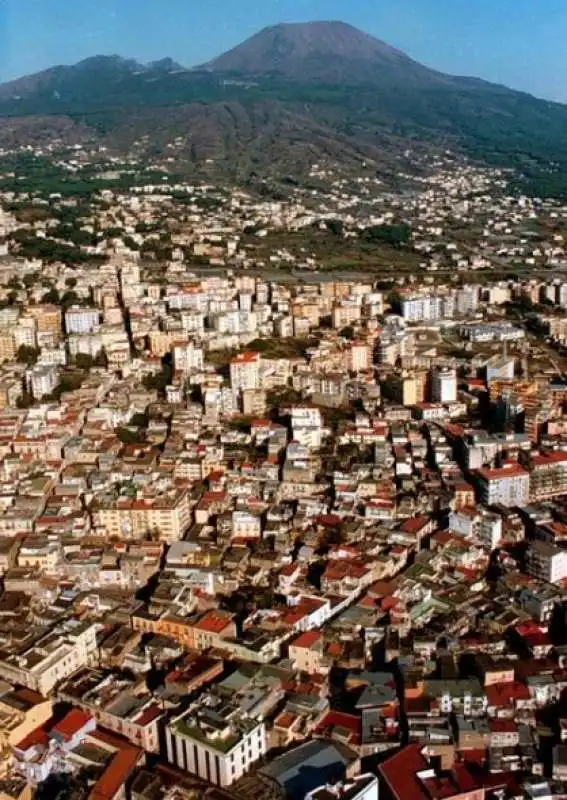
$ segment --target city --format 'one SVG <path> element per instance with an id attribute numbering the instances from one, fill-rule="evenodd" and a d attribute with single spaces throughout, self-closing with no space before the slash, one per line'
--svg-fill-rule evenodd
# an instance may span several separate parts
<path id="1" fill-rule="evenodd" d="M 377 184 L 340 182 L 332 174 L 320 196 L 275 202 L 212 187 L 139 185 L 123 191 L 100 190 L 78 215 L 78 199 L 28 192 L 3 194 L 0 332 L 1 556 L 0 719 L 3 798 L 23 798 L 32 786 L 56 793 L 65 781 L 91 798 L 273 797 L 404 798 L 560 797 L 567 774 L 567 449 L 565 343 L 567 338 L 566 205 L 506 195 L 506 175 L 447 156 L 435 160 L 402 204 Z M 264 263 L 256 251 L 276 234 L 323 229 L 346 241 L 403 228 L 425 280 L 394 266 L 401 252 L 391 245 L 392 268 L 356 275 L 326 269 L 324 258 L 275 249 Z M 30 257 L 21 248 L 41 240 L 77 251 Z"/>
<path id="2" fill-rule="evenodd" d="M 143 62 L 100 54 L 0 84 L 0 800 L 567 800 L 567 153 L 563 150 L 567 107 L 489 82 L 439 73 L 347 23 L 307 22 L 270 26 L 212 61 L 187 69 L 171 58 Z M 0 80 L 22 66 L 14 50 L 0 58 Z"/>

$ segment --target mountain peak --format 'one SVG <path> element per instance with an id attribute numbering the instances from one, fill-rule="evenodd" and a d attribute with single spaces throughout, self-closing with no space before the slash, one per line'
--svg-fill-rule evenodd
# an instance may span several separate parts
<path id="1" fill-rule="evenodd" d="M 376 82 L 381 70 L 417 66 L 409 57 L 382 41 L 346 23 L 337 21 L 317 21 L 306 23 L 283 23 L 265 28 L 241 44 L 208 63 L 201 68 L 213 72 L 234 73 L 244 75 L 278 75 L 285 78 L 322 82 Z"/>
<path id="2" fill-rule="evenodd" d="M 117 70 L 132 71 L 140 69 L 141 65 L 135 59 L 127 59 L 115 54 L 110 55 L 96 55 L 84 59 L 68 69 L 92 70 Z"/>

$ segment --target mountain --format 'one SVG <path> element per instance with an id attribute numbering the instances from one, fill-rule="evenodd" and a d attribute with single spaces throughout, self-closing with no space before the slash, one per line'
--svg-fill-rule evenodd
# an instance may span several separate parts
<path id="1" fill-rule="evenodd" d="M 282 24 L 266 28 L 236 47 L 203 66 L 202 69 L 215 73 L 232 73 L 243 76 L 276 76 L 303 82 L 325 83 L 376 84 L 382 82 L 434 82 L 445 81 L 446 77 L 424 67 L 389 45 L 347 24 L 340 22 L 314 22 L 302 24 Z"/>
<path id="2" fill-rule="evenodd" d="M 567 107 L 476 79 L 449 76 L 423 66 L 387 44 L 342 22 L 277 25 L 266 29 L 207 64 L 188 70 L 169 59 L 146 64 L 114 56 L 96 56 L 73 66 L 59 66 L 0 86 L 0 147 L 52 139 L 64 143 L 97 142 L 116 154 L 127 153 L 143 160 L 164 153 L 175 172 L 242 181 L 252 176 L 301 179 L 314 162 L 337 164 L 359 172 L 362 162 L 382 175 L 399 172 L 399 158 L 409 146 L 430 149 L 449 148 L 498 165 L 517 167 L 530 178 L 536 178 L 543 194 L 567 191 Z"/>

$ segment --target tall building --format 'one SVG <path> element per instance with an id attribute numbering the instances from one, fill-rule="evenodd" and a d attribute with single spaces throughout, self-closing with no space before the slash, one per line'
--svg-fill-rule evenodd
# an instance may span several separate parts
<path id="1" fill-rule="evenodd" d="M 39 399 L 52 393 L 56 387 L 59 381 L 59 370 L 54 366 L 43 366 L 39 365 L 32 370 L 28 372 L 27 378 L 29 387 L 34 398 Z"/>
<path id="2" fill-rule="evenodd" d="M 260 354 L 256 352 L 245 352 L 235 357 L 231 362 L 230 367 L 230 378 L 232 390 L 236 392 L 248 389 L 255 389 L 260 388 Z"/>
<path id="3" fill-rule="evenodd" d="M 349 371 L 354 372 L 363 372 L 369 370 L 372 365 L 372 354 L 370 346 L 363 342 L 353 342 L 346 352 L 346 366 Z"/>
<path id="4" fill-rule="evenodd" d="M 560 582 L 567 577 L 567 550 L 546 542 L 538 540 L 535 540 L 530 543 L 526 556 L 526 564 L 528 573 L 537 578 L 552 583 Z"/>
<path id="5" fill-rule="evenodd" d="M 27 311 L 28 315 L 32 317 L 36 320 L 36 325 L 38 334 L 48 333 L 52 333 L 56 339 L 60 339 L 62 332 L 62 312 L 60 307 L 50 304 L 43 304 L 35 306 L 28 306 Z"/>
<path id="6" fill-rule="evenodd" d="M 425 401 L 426 397 L 426 392 L 428 380 L 428 376 L 426 372 L 416 372 L 416 373 L 403 379 L 402 388 L 402 404 L 405 406 L 412 406 Z"/>
<path id="7" fill-rule="evenodd" d="M 442 319 L 444 315 L 444 307 L 443 298 L 439 296 L 423 296 L 419 295 L 403 299 L 401 305 L 402 314 L 403 318 L 410 322 L 433 321 Z"/>
<path id="8" fill-rule="evenodd" d="M 0 331 L 0 362 L 10 361 L 14 361 L 17 352 L 13 333 L 10 330 L 6 329 Z"/>
<path id="9" fill-rule="evenodd" d="M 548 453 L 533 455 L 531 459 L 530 484 L 530 498 L 532 502 L 538 502 L 555 498 L 567 493 L 567 453 L 563 451 L 553 451 Z"/>
<path id="10" fill-rule="evenodd" d="M 65 325 L 67 334 L 80 333 L 90 333 L 95 331 L 99 328 L 100 314 L 99 309 L 92 309 L 75 306 L 65 312 Z"/>
<path id="11" fill-rule="evenodd" d="M 267 397 L 265 389 L 245 389 L 242 394 L 242 408 L 243 414 L 250 416 L 262 416 L 266 413 L 267 407 Z"/>
<path id="12" fill-rule="evenodd" d="M 484 468 L 476 470 L 476 475 L 480 489 L 482 501 L 487 505 L 499 504 L 510 507 L 526 505 L 529 501 L 530 493 L 530 473 L 518 463 L 513 461 L 506 461 L 502 467 L 494 469 Z"/>
<path id="13" fill-rule="evenodd" d="M 457 395 L 457 378 L 455 370 L 447 368 L 437 368 L 432 371 L 431 380 L 431 398 L 433 402 L 444 403 L 452 403 L 456 401 Z"/>
<path id="14" fill-rule="evenodd" d="M 265 723 L 246 716 L 237 704 L 232 704 L 230 699 L 210 698 L 210 703 L 201 702 L 173 720 L 166 728 L 166 752 L 168 762 L 217 786 L 227 787 L 239 780 L 267 751 Z"/>

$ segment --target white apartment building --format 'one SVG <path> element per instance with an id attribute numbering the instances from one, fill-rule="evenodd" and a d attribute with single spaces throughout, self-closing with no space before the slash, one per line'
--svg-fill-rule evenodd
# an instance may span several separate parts
<path id="1" fill-rule="evenodd" d="M 457 395 L 457 378 L 455 369 L 440 368 L 432 371 L 431 380 L 431 387 L 432 401 L 439 403 L 452 403 L 456 401 Z"/>
<path id="2" fill-rule="evenodd" d="M 173 359 L 175 370 L 182 372 L 188 372 L 202 370 L 204 365 L 203 350 L 194 346 L 193 342 L 177 344 L 173 345 Z"/>
<path id="3" fill-rule="evenodd" d="M 102 342 L 102 337 L 98 334 L 75 334 L 68 337 L 67 342 L 69 350 L 69 355 L 74 356 L 81 354 L 88 355 L 94 358 L 100 353 L 103 347 Z"/>
<path id="4" fill-rule="evenodd" d="M 10 654 L 0 660 L 0 676 L 3 680 L 20 684 L 46 697 L 50 695 L 57 683 L 68 677 L 76 671 L 92 662 L 98 653 L 96 636 L 97 628 L 95 624 L 76 623 L 65 629 L 51 631 L 21 654 Z"/>
<path id="5" fill-rule="evenodd" d="M 98 309 L 93 309 L 78 307 L 71 307 L 65 314 L 65 326 L 67 334 L 82 334 L 95 332 L 98 329 L 100 320 L 100 313 Z"/>
<path id="6" fill-rule="evenodd" d="M 465 316 L 476 312 L 478 305 L 478 287 L 474 286 L 464 286 L 455 293 L 455 310 L 458 315 Z"/>
<path id="7" fill-rule="evenodd" d="M 402 315 L 404 319 L 410 322 L 435 321 L 441 319 L 445 316 L 444 297 L 432 295 L 433 296 L 416 296 L 405 298 L 402 302 Z"/>
<path id="8" fill-rule="evenodd" d="M 267 751 L 266 729 L 263 722 L 245 717 L 240 708 L 226 700 L 209 696 L 201 703 L 175 719 L 166 728 L 166 749 L 168 762 L 217 786 L 227 787 L 239 780 Z"/>
<path id="9" fill-rule="evenodd" d="M 28 385 L 34 398 L 39 399 L 45 395 L 51 394 L 58 384 L 59 378 L 59 370 L 54 366 L 49 365 L 47 366 L 37 366 L 27 373 Z"/>
<path id="10" fill-rule="evenodd" d="M 22 318 L 16 326 L 12 328 L 16 350 L 23 345 L 29 347 L 36 347 L 37 343 L 37 327 L 36 320 L 32 318 Z"/>
<path id="11" fill-rule="evenodd" d="M 557 583 L 567 578 L 567 550 L 561 548 L 549 543 L 538 540 L 533 540 L 528 549 L 526 562 L 527 566 L 527 570 L 530 575 L 550 583 Z"/>
<path id="12" fill-rule="evenodd" d="M 530 473 L 516 462 L 507 460 L 502 467 L 494 469 L 484 468 L 476 470 L 476 474 L 480 487 L 482 501 L 487 505 L 501 504 L 508 507 L 525 505 L 529 502 L 530 494 Z"/>
<path id="13" fill-rule="evenodd" d="M 483 509 L 478 510 L 472 509 L 465 509 L 458 511 L 452 511 L 449 516 L 449 528 L 454 531 L 468 538 L 477 539 L 485 549 L 492 550 L 497 547 L 502 537 L 502 518 L 497 514 L 491 513 Z"/>
<path id="14" fill-rule="evenodd" d="M 260 357 L 259 353 L 253 352 L 244 352 L 232 360 L 230 366 L 230 378 L 232 390 L 236 392 L 248 389 L 255 389 L 260 388 Z"/>

